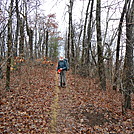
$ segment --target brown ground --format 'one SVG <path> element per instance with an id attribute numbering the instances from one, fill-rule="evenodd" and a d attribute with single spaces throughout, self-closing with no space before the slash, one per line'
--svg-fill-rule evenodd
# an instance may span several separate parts
<path id="1" fill-rule="evenodd" d="M 98 80 L 94 78 L 82 78 L 79 76 L 75 76 L 71 74 L 71 71 L 67 73 L 67 88 L 58 88 L 58 75 L 55 71 L 55 67 L 48 67 L 28 65 L 26 66 L 22 66 L 19 71 L 12 72 L 11 77 L 11 91 L 7 92 L 4 88 L 5 84 L 5 78 L 0 81 L 1 101 L 0 100 L 1 107 L 0 118 L 1 116 L 0 133 L 3 134 L 49 134 L 53 133 L 58 134 L 132 134 L 134 129 L 133 118 L 134 110 L 128 110 L 126 115 L 122 115 L 122 103 L 123 99 L 121 94 L 118 92 L 110 90 L 110 86 L 107 84 L 107 91 L 101 91 L 98 85 Z M 134 108 L 134 98 L 132 95 L 132 108 Z"/>

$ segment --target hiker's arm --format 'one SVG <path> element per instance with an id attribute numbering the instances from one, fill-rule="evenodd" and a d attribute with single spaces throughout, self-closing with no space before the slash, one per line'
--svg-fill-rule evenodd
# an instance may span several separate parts
<path id="1" fill-rule="evenodd" d="M 66 70 L 67 70 L 67 63 L 65 61 L 65 66 L 61 69 Z"/>

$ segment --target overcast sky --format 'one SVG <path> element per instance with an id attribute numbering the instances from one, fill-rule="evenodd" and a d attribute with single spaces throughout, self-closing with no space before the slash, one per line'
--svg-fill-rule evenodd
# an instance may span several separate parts
<path id="1" fill-rule="evenodd" d="M 58 22 L 59 26 L 59 30 L 63 32 L 67 26 L 68 20 L 68 16 L 67 9 L 68 11 L 67 5 L 69 4 L 69 0 L 42 0 L 42 4 L 41 8 L 44 10 L 45 14 L 46 15 L 52 13 L 56 13 L 56 19 Z M 117 20 L 115 19 L 119 19 L 120 18 L 120 14 L 122 10 L 122 6 L 124 2 L 123 1 L 125 0 L 102 0 L 102 7 L 116 3 L 116 5 L 111 7 L 110 11 L 110 15 L 109 16 L 114 13 L 114 15 L 112 17 L 113 20 L 111 21 L 111 25 L 115 25 L 115 20 L 117 24 Z M 84 20 L 85 16 L 85 15 L 87 4 L 89 0 L 76 0 L 74 1 L 73 12 L 73 20 L 75 20 L 79 22 L 80 18 L 83 17 Z M 105 23 L 107 12 L 107 8 L 102 8 L 102 21 L 104 21 L 103 24 Z M 81 17 L 81 12 L 83 12 L 83 13 Z"/>
<path id="2" fill-rule="evenodd" d="M 54 13 L 56 13 L 56 19 L 58 22 L 59 26 L 59 30 L 62 31 L 63 31 L 63 28 L 67 27 L 68 19 L 68 9 L 67 5 L 69 4 L 69 0 L 42 0 L 43 2 L 43 6 L 41 7 L 45 10 L 45 14 Z M 86 7 L 87 0 L 83 2 L 84 1 L 78 0 L 76 1 L 78 2 L 75 2 L 73 9 L 73 19 L 77 19 L 79 20 L 81 16 L 81 14 L 80 16 L 83 7 L 83 3 Z"/>
<path id="3" fill-rule="evenodd" d="M 56 13 L 56 20 L 57 20 L 59 25 L 59 29 L 57 30 L 61 31 L 61 35 L 62 37 L 68 27 L 68 9 L 67 5 L 68 5 L 70 0 L 42 0 L 43 2 L 42 6 L 40 7 L 45 11 L 45 15 L 52 13 Z M 117 29 L 122 10 L 122 7 L 124 3 L 124 0 L 102 0 L 101 2 L 102 10 L 101 8 L 102 13 L 101 14 L 102 30 L 105 31 L 106 23 L 106 18 L 108 11 L 108 5 L 112 5 L 110 9 L 109 16 L 108 18 L 111 18 L 109 22 L 108 35 L 106 35 L 110 37 L 110 33 L 112 37 L 112 35 L 114 30 Z M 89 0 L 76 0 L 74 1 L 73 12 L 73 20 L 78 21 L 76 22 L 80 23 L 81 16 L 84 20 L 85 18 L 85 14 L 87 6 Z M 94 6 L 96 5 L 96 0 L 95 1 Z M 94 13 L 95 14 L 95 10 Z M 93 16 L 95 17 L 95 15 Z"/>

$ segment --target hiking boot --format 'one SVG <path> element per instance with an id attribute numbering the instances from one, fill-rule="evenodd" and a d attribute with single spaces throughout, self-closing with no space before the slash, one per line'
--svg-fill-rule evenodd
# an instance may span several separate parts
<path id="1" fill-rule="evenodd" d="M 64 82 L 63 85 L 62 83 L 63 87 L 66 87 L 66 84 Z"/>

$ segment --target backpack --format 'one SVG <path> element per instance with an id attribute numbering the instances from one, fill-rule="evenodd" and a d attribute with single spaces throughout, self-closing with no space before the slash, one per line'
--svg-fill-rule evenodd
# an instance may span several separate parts
<path id="1" fill-rule="evenodd" d="M 64 60 L 66 63 L 67 68 L 66 71 L 70 70 L 69 69 L 69 65 L 68 60 L 66 57 Z"/>

